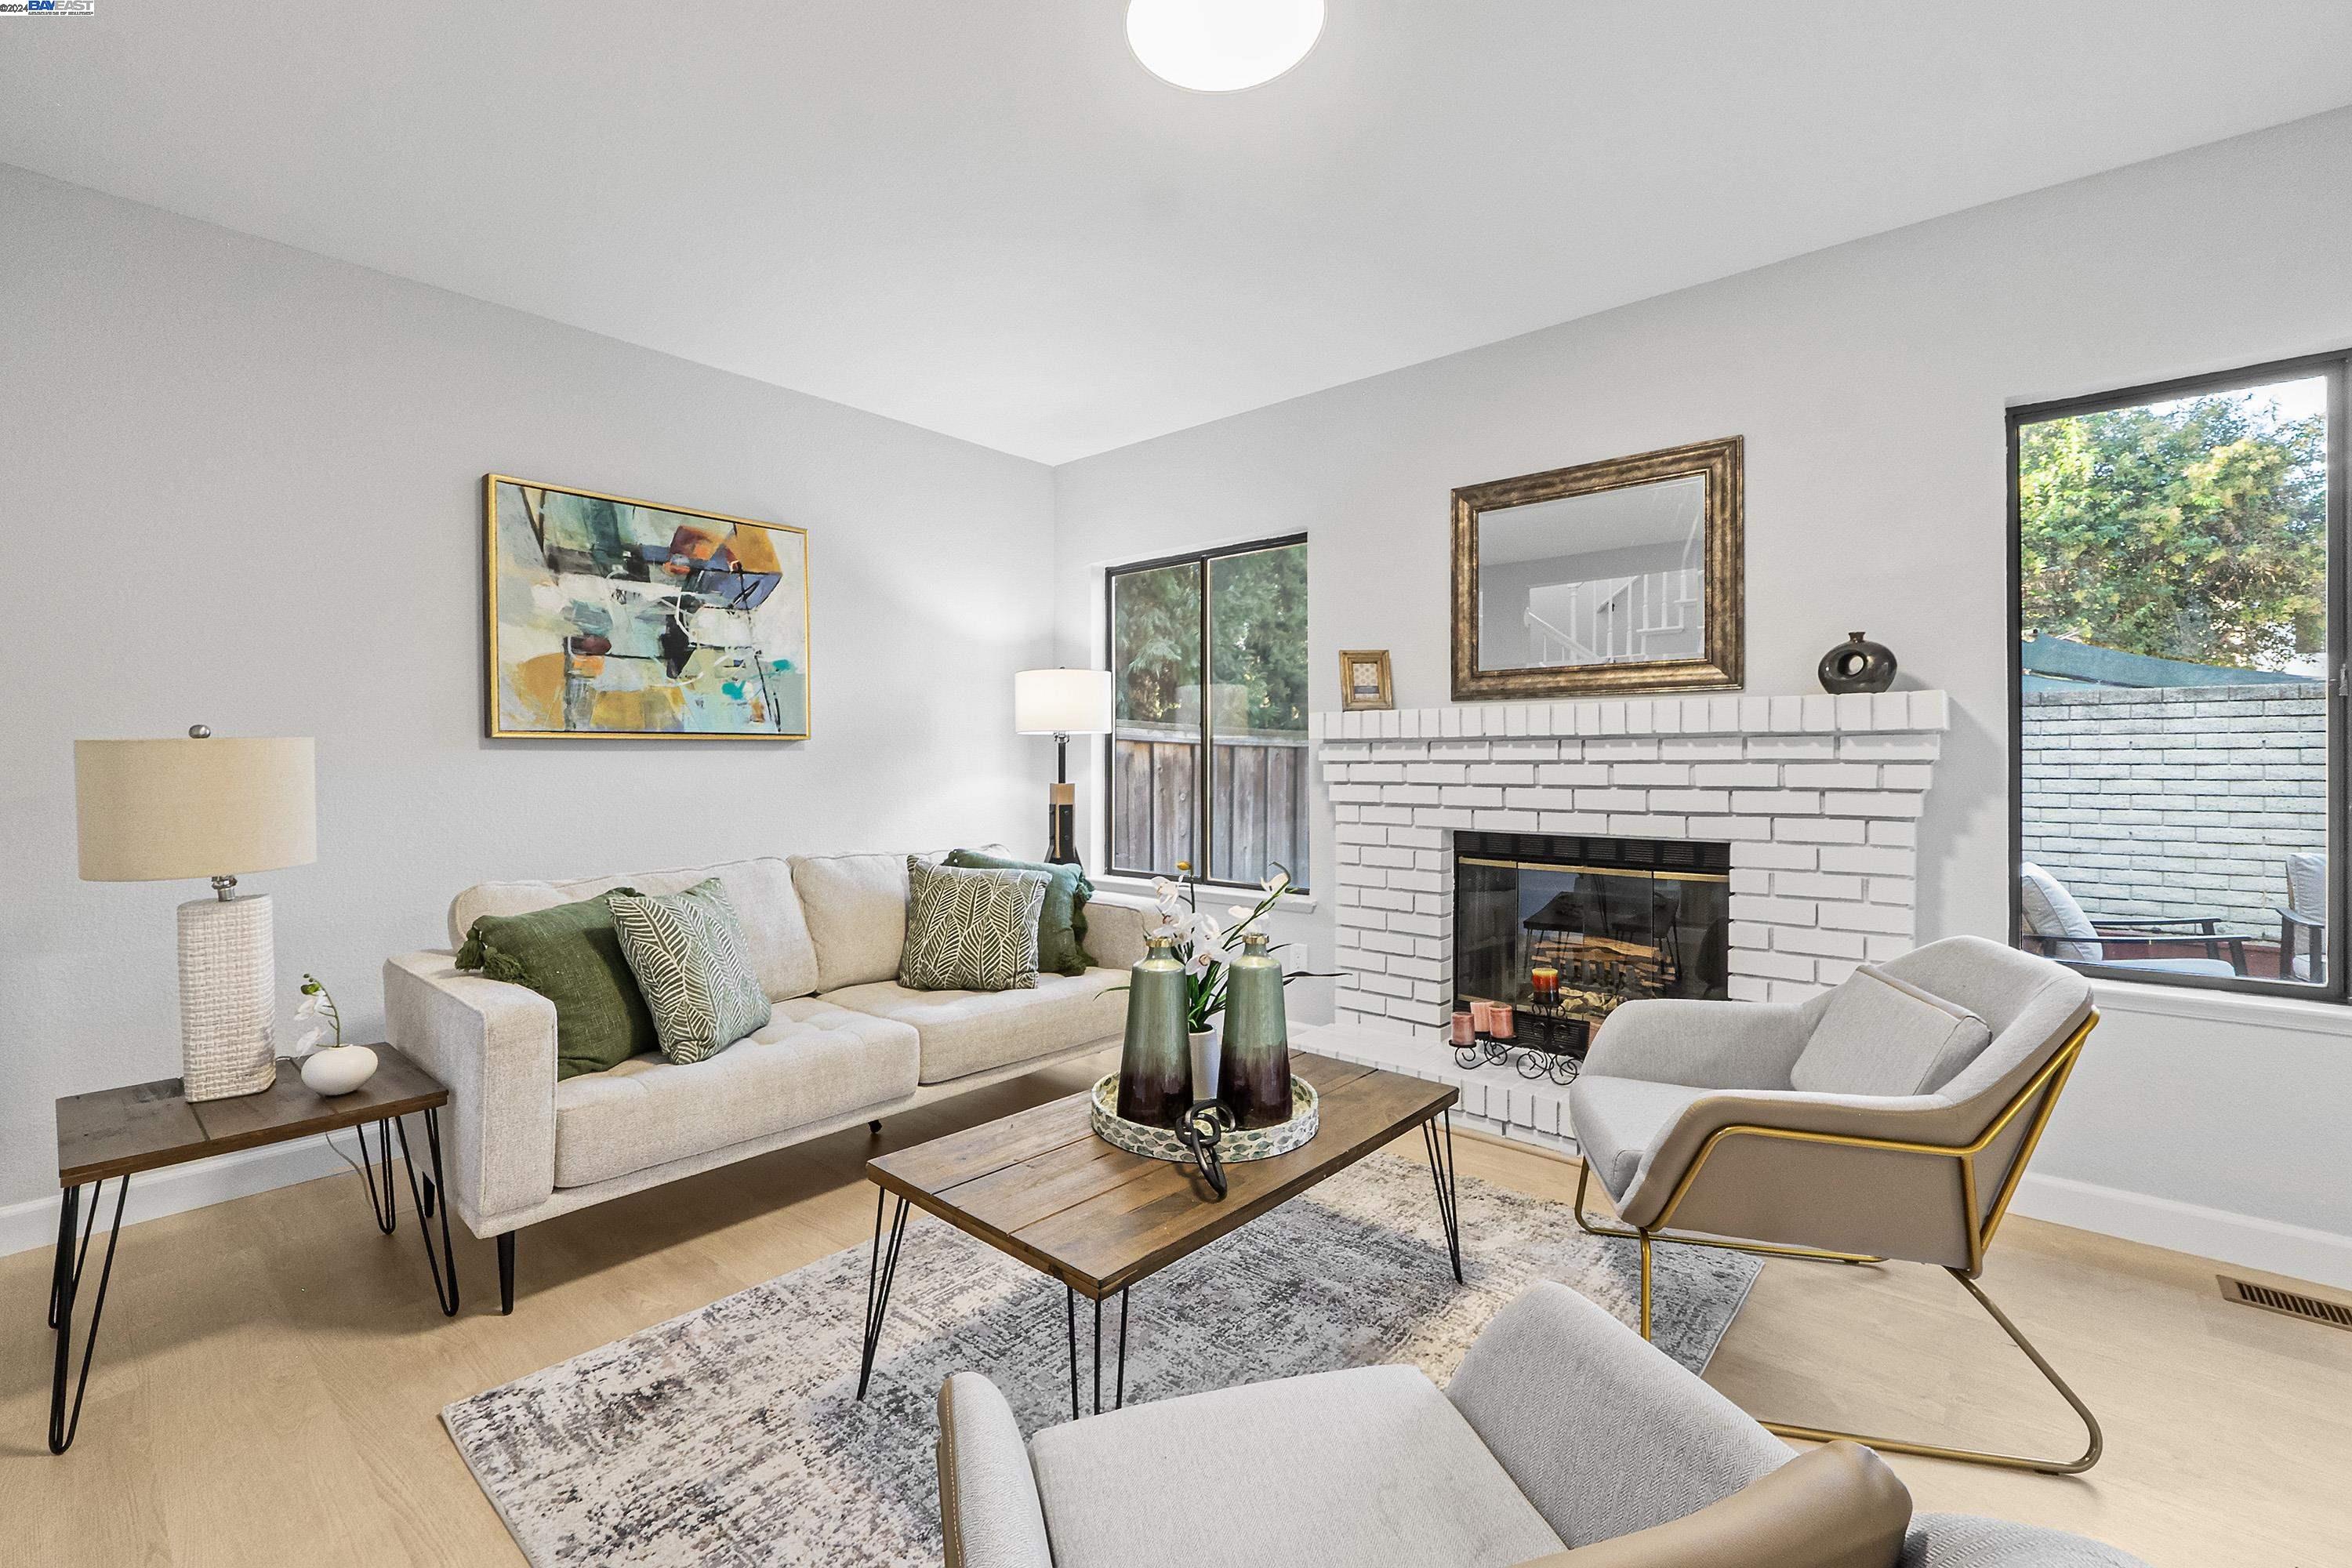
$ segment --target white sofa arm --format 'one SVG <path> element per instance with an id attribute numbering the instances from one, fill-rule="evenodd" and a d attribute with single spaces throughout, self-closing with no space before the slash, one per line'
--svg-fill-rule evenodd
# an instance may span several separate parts
<path id="1" fill-rule="evenodd" d="M 1084 944 L 1091 962 L 1099 968 L 1129 969 L 1146 955 L 1146 929 L 1156 918 L 1156 904 L 1149 898 L 1123 894 L 1097 892 L 1087 902 L 1084 911 L 1088 927 Z"/>
<path id="2" fill-rule="evenodd" d="M 384 965 L 383 984 L 389 1040 L 449 1089 L 453 1165 L 448 1192 L 460 1216 L 481 1236 L 483 1221 L 535 1205 L 553 1193 L 557 1026 L 553 1003 L 524 987 L 457 971 L 449 952 L 426 951 L 393 957 Z"/>

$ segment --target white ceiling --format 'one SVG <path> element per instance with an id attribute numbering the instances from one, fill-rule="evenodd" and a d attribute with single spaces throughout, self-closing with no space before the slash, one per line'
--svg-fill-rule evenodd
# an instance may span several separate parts
<path id="1" fill-rule="evenodd" d="M 106 0 L 94 17 L 13 18 L 0 25 L 0 160 L 1054 463 L 1937 215 L 2352 102 L 2352 3 L 2310 0 L 1331 0 L 1323 39 L 1297 69 L 1252 92 L 1193 95 L 1151 79 L 1128 54 L 1120 0 L 818 0 L 658 5 L 598 0 L 422 0 L 341 5 Z"/>

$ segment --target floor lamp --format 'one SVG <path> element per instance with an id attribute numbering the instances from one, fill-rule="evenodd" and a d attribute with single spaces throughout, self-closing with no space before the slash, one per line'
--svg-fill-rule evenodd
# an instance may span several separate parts
<path id="1" fill-rule="evenodd" d="M 1074 864 L 1078 861 L 1075 825 L 1075 786 L 1067 780 L 1067 741 L 1072 734 L 1106 733 L 1112 729 L 1113 707 L 1111 675 L 1104 670 L 1055 668 L 1021 671 L 1014 676 L 1015 729 L 1019 734 L 1051 734 L 1056 742 L 1056 779 L 1049 793 L 1047 863 Z"/>

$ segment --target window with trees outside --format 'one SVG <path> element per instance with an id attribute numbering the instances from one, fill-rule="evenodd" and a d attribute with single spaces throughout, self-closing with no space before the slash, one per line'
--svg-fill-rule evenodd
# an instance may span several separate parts
<path id="1" fill-rule="evenodd" d="M 1193 877 L 1203 881 L 1255 886 L 1281 869 L 1304 891 L 1308 847 L 1307 771 L 1307 652 L 1306 541 L 1297 536 L 1113 568 L 1108 581 L 1108 644 L 1114 678 L 1115 718 L 1108 755 L 1108 861 L 1112 874 Z"/>
<path id="2" fill-rule="evenodd" d="M 2346 355 L 2328 355 L 2011 413 L 2013 544 L 2014 941 L 2023 948 L 2112 978 L 2345 999 L 2345 965 L 2336 950 L 2347 904 L 2343 821 L 2346 614 Z"/>

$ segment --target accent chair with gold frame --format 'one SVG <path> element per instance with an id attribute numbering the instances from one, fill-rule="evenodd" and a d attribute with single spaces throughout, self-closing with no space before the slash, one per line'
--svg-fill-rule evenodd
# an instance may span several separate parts
<path id="1" fill-rule="evenodd" d="M 1979 1283 L 1987 1251 L 2096 1017 L 2087 980 L 2058 963 L 1966 935 L 1934 942 L 1882 966 L 1882 973 L 1982 1019 L 1987 1038 L 1939 1087 L 1907 1096 L 1797 1090 L 1791 1078 L 1835 992 L 1793 1005 L 1650 999 L 1621 1006 L 1599 1033 L 1570 1094 L 1570 1113 L 1585 1158 L 1576 1202 L 1578 1221 L 1589 1232 L 1638 1242 L 1641 1331 L 1649 1334 L 1654 1245 L 1672 1242 L 1853 1265 L 1903 1259 L 1947 1268 L 2070 1405 L 2087 1428 L 2088 1447 L 2074 1459 L 2021 1457 L 1767 1422 L 1774 1433 L 1812 1441 L 1848 1437 L 1878 1449 L 2051 1473 L 2080 1473 L 2097 1462 L 2104 1440 L 2094 1415 Z M 1614 1204 L 1622 1226 L 1596 1224 L 1584 1211 L 1586 1183 L 1596 1175 Z"/>

